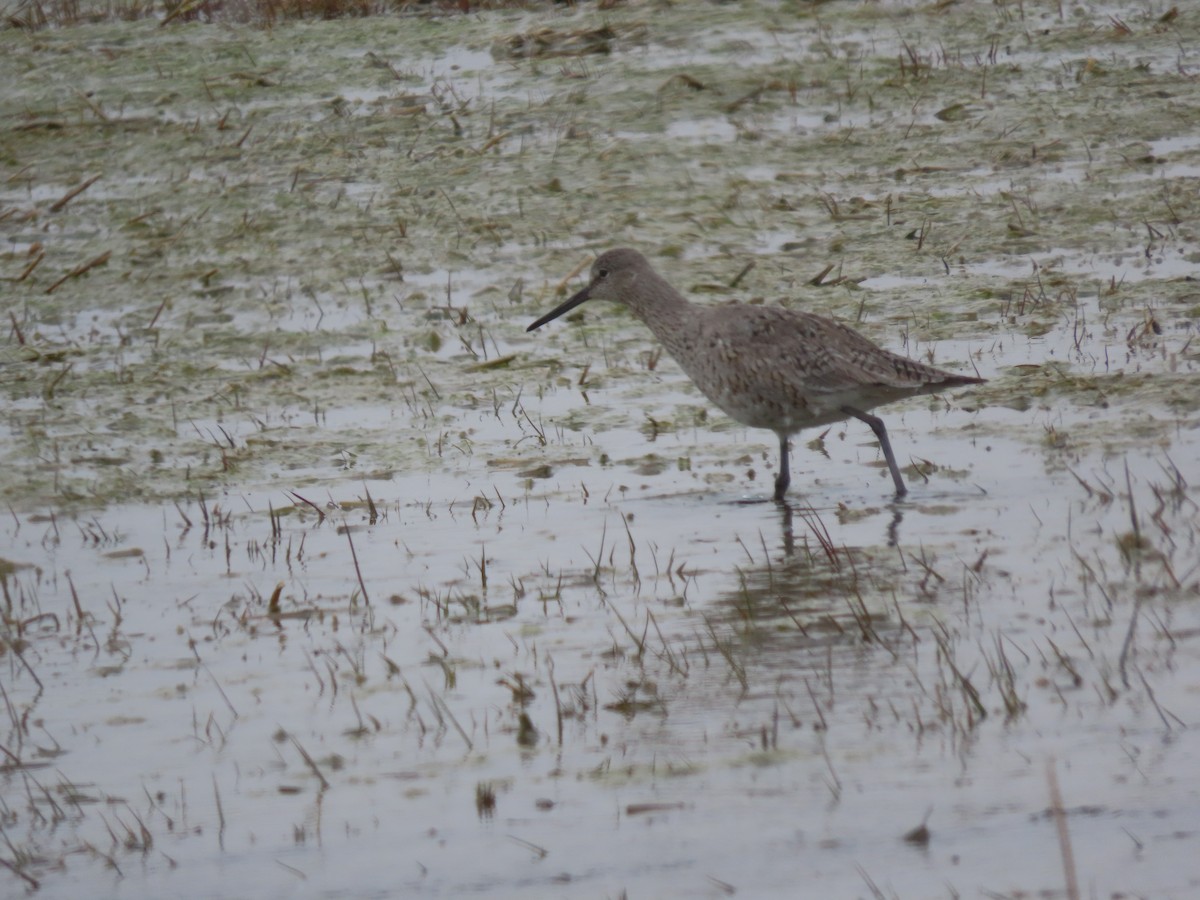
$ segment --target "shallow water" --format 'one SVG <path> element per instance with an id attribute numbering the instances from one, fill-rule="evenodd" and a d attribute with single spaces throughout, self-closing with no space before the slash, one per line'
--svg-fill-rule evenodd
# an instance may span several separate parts
<path id="1" fill-rule="evenodd" d="M 1195 22 L 1143 6 L 1076 4 L 1063 11 L 871 5 L 649 7 L 298 24 L 262 30 L 127 23 L 2 35 L 7 133 L 0 196 L 6 255 L 7 292 L 12 329 L 3 350 L 4 613 L 0 783 L 6 890 L 107 896 L 686 895 L 926 896 L 1060 894 L 1188 896 L 1200 885 L 1194 701 L 1200 690 L 1197 389 Z M 843 318 L 889 348 L 988 377 L 988 384 L 882 410 L 912 492 L 896 503 L 874 438 L 856 421 L 795 439 L 791 509 L 769 504 L 776 442 L 713 411 L 628 315 L 593 308 L 527 336 L 524 327 L 580 281 L 567 275 L 610 242 L 635 244 L 696 301 L 789 302 Z M 618 35 L 609 55 L 513 60 L 492 48 L 546 23 L 564 33 L 610 22 Z M 103 177 L 55 213 L 48 206 L 95 173 Z M 112 258 L 46 292 L 61 276 L 108 250 Z"/>

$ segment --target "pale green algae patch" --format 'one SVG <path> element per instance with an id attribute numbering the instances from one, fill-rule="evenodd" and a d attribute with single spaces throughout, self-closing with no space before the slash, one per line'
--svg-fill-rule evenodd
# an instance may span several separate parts
<path id="1" fill-rule="evenodd" d="M 1126 14 L 1122 31 L 1100 5 L 1073 4 L 1059 16 L 992 7 L 631 5 L 614 9 L 297 23 L 270 29 L 128 22 L 3 35 L 2 265 L 10 321 L 0 377 L 6 408 L 0 456 L 4 493 L 14 504 L 168 497 L 286 477 L 295 486 L 342 477 L 346 456 L 366 475 L 479 466 L 479 457 L 545 453 L 517 410 L 546 386 L 546 358 L 564 352 L 564 386 L 595 360 L 569 327 L 526 338 L 522 328 L 589 251 L 624 242 L 644 248 L 684 290 L 721 294 L 750 260 L 758 263 L 729 294 L 755 303 L 782 300 L 848 319 L 885 344 L 923 354 L 926 341 L 958 340 L 938 362 L 976 366 L 995 380 L 975 402 L 1008 405 L 1080 389 L 1191 413 L 1197 402 L 1187 383 L 1198 352 L 1184 342 L 1172 371 L 1088 386 L 1103 335 L 1135 330 L 1151 309 L 1157 329 L 1128 342 L 1134 357 L 1193 327 L 1200 176 L 1194 18 Z M 637 424 L 658 380 L 646 378 L 651 339 L 627 319 L 588 310 L 585 341 L 604 348 L 605 370 L 591 375 L 629 408 L 576 409 L 571 429 Z M 514 37 L 542 27 L 565 34 L 607 27 L 606 52 L 529 59 L 511 56 Z M 1068 382 L 1051 369 L 1018 381 L 1002 378 L 1020 341 L 1071 331 L 1061 352 L 1078 364 Z M 462 410 L 513 407 L 511 422 L 449 457 Z M 870 291 L 872 277 L 896 280 Z"/>

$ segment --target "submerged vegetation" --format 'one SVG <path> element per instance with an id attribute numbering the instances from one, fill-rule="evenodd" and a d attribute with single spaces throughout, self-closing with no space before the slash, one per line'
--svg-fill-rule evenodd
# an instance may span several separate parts
<path id="1" fill-rule="evenodd" d="M 60 28 L 115 21 L 156 20 L 165 26 L 177 23 L 198 23 L 270 27 L 291 21 L 311 19 L 326 20 L 399 14 L 446 15 L 502 9 L 537 9 L 553 6 L 544 0 L 372 0 L 164 0 L 160 3 L 155 0 L 19 0 L 4 10 L 6 27 L 33 30 L 51 27 Z M 601 0 L 600 9 L 610 8 L 615 4 Z"/>

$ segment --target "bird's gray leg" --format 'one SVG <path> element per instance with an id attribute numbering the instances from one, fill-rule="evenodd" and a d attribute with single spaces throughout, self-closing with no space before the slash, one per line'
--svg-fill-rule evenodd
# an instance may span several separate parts
<path id="1" fill-rule="evenodd" d="M 780 468 L 775 480 L 775 487 L 774 500 L 782 503 L 787 490 L 790 484 L 790 471 L 788 437 L 787 433 L 780 433 Z"/>
<path id="2" fill-rule="evenodd" d="M 867 424 L 878 439 L 895 486 L 897 498 L 906 495 L 907 490 L 900 473 L 884 424 L 881 419 L 850 406 L 841 406 L 841 411 Z"/>

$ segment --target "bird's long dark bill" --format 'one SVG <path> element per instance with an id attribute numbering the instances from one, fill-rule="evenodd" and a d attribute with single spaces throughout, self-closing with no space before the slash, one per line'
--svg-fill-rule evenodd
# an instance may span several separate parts
<path id="1" fill-rule="evenodd" d="M 590 284 L 559 306 L 536 320 L 527 329 L 528 333 L 555 319 L 575 308 L 589 299 Z"/>

